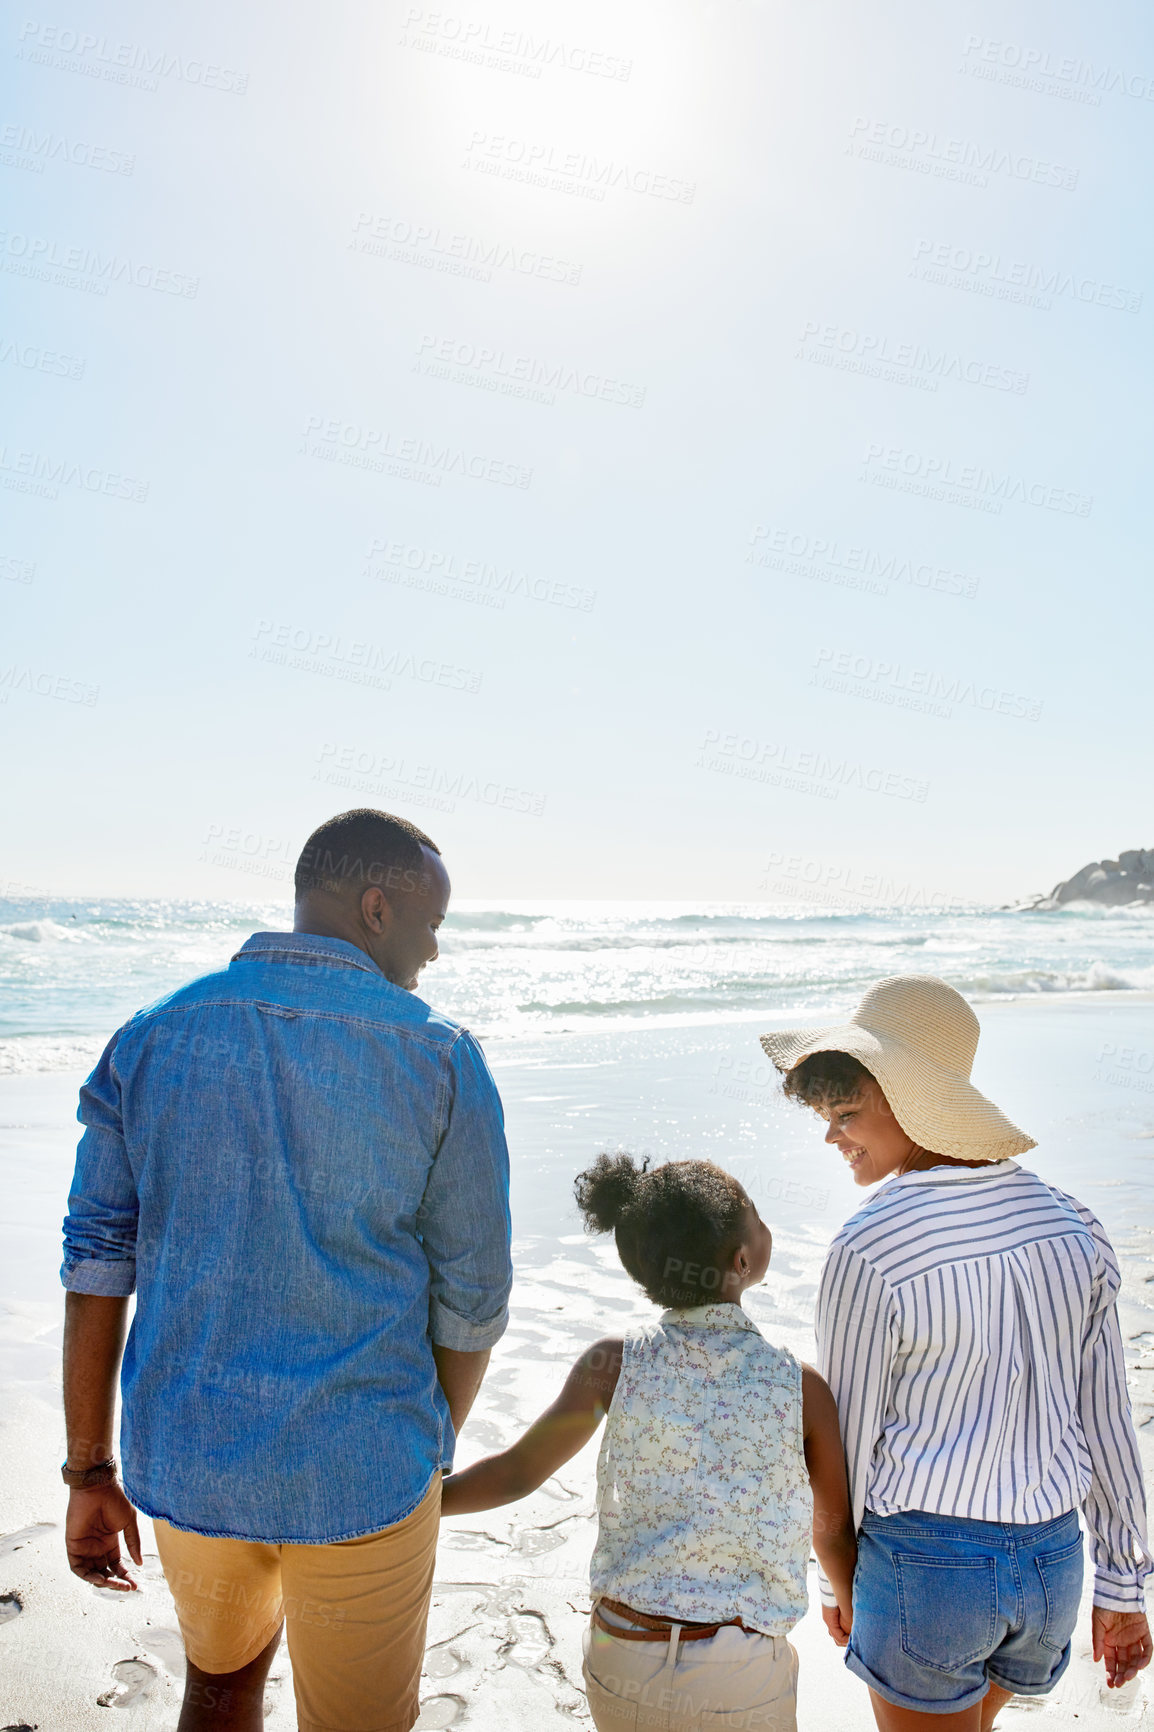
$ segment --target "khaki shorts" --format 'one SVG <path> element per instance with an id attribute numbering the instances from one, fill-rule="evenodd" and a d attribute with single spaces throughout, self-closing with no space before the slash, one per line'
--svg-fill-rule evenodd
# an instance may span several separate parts
<path id="1" fill-rule="evenodd" d="M 598 1732 L 773 1732 L 797 1732 L 796 1697 L 798 1666 L 796 1651 L 785 1637 L 751 1634 L 734 1627 L 722 1628 L 714 1638 L 684 1642 L 637 1642 L 615 1637 L 591 1624 L 585 1632 L 583 1673 L 589 1708 Z"/>
<path id="2" fill-rule="evenodd" d="M 440 1509 L 440 1473 L 417 1509 L 402 1521 L 377 1533 L 327 1545 L 270 1544 L 204 1536 L 154 1520 L 158 1551 L 175 1604 L 188 1659 L 203 1673 L 234 1673 L 256 1658 L 285 1622 L 301 1732 L 409 1732 L 419 1713 L 418 1691 L 433 1578 Z"/>

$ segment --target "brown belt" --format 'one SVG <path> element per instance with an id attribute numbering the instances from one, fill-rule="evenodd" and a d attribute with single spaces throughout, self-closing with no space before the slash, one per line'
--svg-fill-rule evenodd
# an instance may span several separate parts
<path id="1" fill-rule="evenodd" d="M 665 1617 L 654 1617 L 637 1611 L 619 1602 L 603 1597 L 593 1605 L 592 1622 L 598 1628 L 619 1639 L 646 1642 L 668 1641 L 678 1620 Z M 759 1634 L 737 1617 L 710 1624 L 681 1622 L 680 1637 L 681 1642 L 713 1638 L 722 1628 L 734 1626 L 749 1634 Z M 602 1605 L 615 1614 L 641 1626 L 637 1629 L 627 1629 L 611 1624 L 599 1614 Z"/>

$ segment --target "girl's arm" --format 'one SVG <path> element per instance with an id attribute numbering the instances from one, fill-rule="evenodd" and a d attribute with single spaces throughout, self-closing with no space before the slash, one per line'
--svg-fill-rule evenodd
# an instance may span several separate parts
<path id="1" fill-rule="evenodd" d="M 442 1485 L 441 1516 L 458 1515 L 495 1507 L 527 1496 L 577 1453 L 593 1435 L 609 1407 L 618 1380 L 623 1344 L 620 1338 L 606 1338 L 588 1349 L 573 1367 L 558 1398 L 512 1447 L 449 1476 Z"/>
<path id="2" fill-rule="evenodd" d="M 836 1404 L 829 1386 L 812 1366 L 802 1364 L 802 1392 L 804 1449 L 814 1500 L 813 1548 L 837 1600 L 836 1608 L 824 1608 L 826 1625 L 838 1646 L 846 1646 L 852 1625 L 852 1584 L 856 1558 L 856 1540 L 849 1498 L 848 1478 Z"/>

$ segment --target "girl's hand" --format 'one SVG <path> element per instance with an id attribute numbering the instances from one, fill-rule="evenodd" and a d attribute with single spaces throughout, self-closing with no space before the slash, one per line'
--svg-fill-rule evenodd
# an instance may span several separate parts
<path id="1" fill-rule="evenodd" d="M 843 1621 L 843 1614 L 838 1606 L 828 1607 L 823 1605 L 821 1609 L 824 1622 L 831 1637 L 840 1648 L 846 1647 L 849 1641 L 852 1625 L 852 1614 L 848 1624 Z"/>
<path id="2" fill-rule="evenodd" d="M 447 1476 L 442 1485 L 441 1515 L 454 1516 L 495 1508 L 529 1495 L 589 1441 L 607 1412 L 618 1380 L 623 1345 L 620 1338 L 607 1338 L 588 1348 L 571 1370 L 561 1394 L 513 1447 Z"/>

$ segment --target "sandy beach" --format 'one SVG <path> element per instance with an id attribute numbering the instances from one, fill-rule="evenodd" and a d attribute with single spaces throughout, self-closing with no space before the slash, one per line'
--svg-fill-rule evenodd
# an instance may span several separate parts
<path id="1" fill-rule="evenodd" d="M 599 1148 L 622 1146 L 656 1159 L 706 1154 L 740 1175 L 776 1235 L 768 1282 L 748 1297 L 749 1310 L 770 1337 L 811 1358 L 813 1297 L 824 1246 L 861 1197 L 808 1116 L 780 1100 L 749 1023 L 490 1041 L 489 1054 L 506 1103 L 513 1164 L 515 1279 L 511 1321 L 458 1452 L 460 1464 L 507 1442 L 554 1394 L 580 1345 L 653 1311 L 620 1270 L 610 1247 L 580 1234 L 571 1201 L 571 1176 Z M 0 1726 L 66 1732 L 92 1725 L 96 1706 L 119 1708 L 149 1732 L 176 1725 L 183 1661 L 173 1610 L 144 1521 L 145 1561 L 134 1596 L 88 1589 L 67 1573 L 62 1546 L 60 1344 L 59 1231 L 75 1148 L 76 1073 L 58 1072 L 0 1079 L 0 1181 L 5 1201 L 0 1281 Z M 986 1003 L 975 1078 L 1040 1144 L 1024 1163 L 1083 1198 L 1104 1220 L 1124 1265 L 1122 1320 L 1146 1471 L 1154 1469 L 1154 1212 L 1150 1179 L 1154 1148 L 1154 1013 L 1147 993 L 1097 993 Z M 580 1685 L 580 1640 L 588 1605 L 586 1568 L 592 1542 L 594 1444 L 525 1504 L 444 1525 L 423 1689 L 421 1728 L 505 1726 L 534 1732 L 588 1720 Z M 1147 1675 L 1109 1697 L 1088 1658 L 1089 1622 L 1085 1607 L 1068 1676 L 1045 1704 L 1010 1704 L 998 1724 L 1011 1727 L 1024 1717 L 1087 1729 L 1152 1723 Z M 815 1599 L 794 1637 L 801 1656 L 799 1723 L 804 1732 L 872 1727 L 867 1698 L 824 1633 Z M 289 1663 L 282 1647 L 268 1692 L 267 1725 L 294 1726 Z"/>

